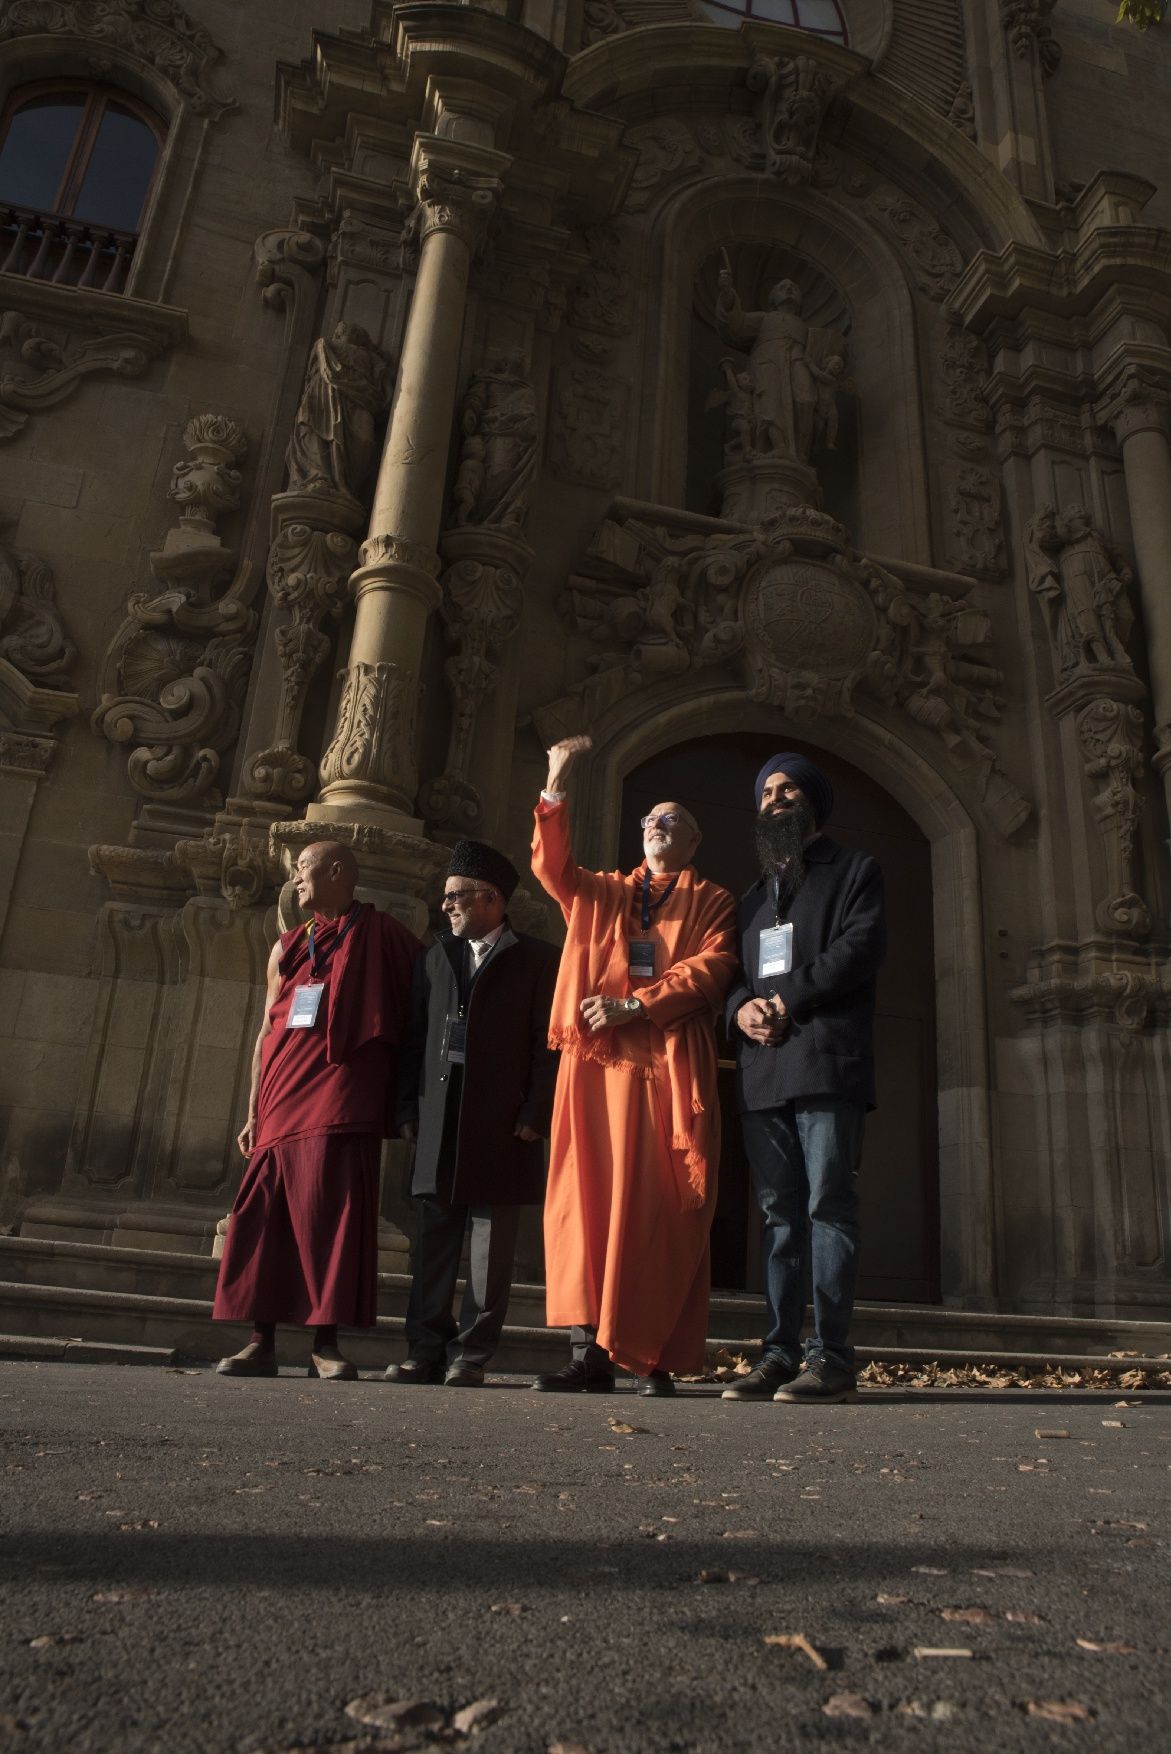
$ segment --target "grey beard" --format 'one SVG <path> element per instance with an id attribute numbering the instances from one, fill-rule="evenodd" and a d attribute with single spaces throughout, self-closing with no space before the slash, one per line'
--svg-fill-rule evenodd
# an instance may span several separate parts
<path id="1" fill-rule="evenodd" d="M 767 878 L 777 877 L 779 906 L 783 909 L 799 888 L 805 874 L 804 843 L 816 827 L 812 809 L 803 801 L 781 816 L 759 813 L 755 825 L 755 838 L 758 857 L 763 875 Z"/>

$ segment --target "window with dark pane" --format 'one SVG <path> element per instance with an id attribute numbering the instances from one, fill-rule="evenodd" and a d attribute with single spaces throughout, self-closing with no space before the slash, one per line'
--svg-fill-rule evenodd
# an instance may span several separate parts
<path id="1" fill-rule="evenodd" d="M 0 269 L 32 278 L 117 292 L 123 289 L 158 162 L 165 131 L 161 120 L 135 98 L 111 88 L 77 82 L 31 85 L 14 93 L 0 122 Z"/>

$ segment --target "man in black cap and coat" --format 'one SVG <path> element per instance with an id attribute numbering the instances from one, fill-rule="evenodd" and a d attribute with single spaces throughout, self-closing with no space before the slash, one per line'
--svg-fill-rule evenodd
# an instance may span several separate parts
<path id="1" fill-rule="evenodd" d="M 544 1137 L 549 1132 L 558 1057 L 547 1045 L 549 1015 L 560 957 L 554 945 L 514 932 L 505 912 L 519 875 L 507 858 L 484 843 L 463 839 L 453 848 L 441 904 L 451 928 L 416 965 L 408 1028 L 400 1053 L 394 1115 L 400 1136 L 416 1142 L 411 1190 L 418 1203 L 418 1226 L 406 1323 L 408 1358 L 386 1369 L 388 1381 L 478 1387 L 503 1327 L 509 1300 L 521 1205 L 542 1201 L 545 1177 Z M 458 1325 L 452 1311 L 463 1239 L 469 1233 L 469 1265 Z"/>
<path id="2" fill-rule="evenodd" d="M 770 757 L 756 778 L 756 837 L 762 875 L 738 905 L 741 969 L 727 1001 L 726 1021 L 737 1051 L 737 1098 L 756 1195 L 763 1215 L 763 1266 L 769 1326 L 758 1365 L 723 1393 L 726 1399 L 825 1403 L 851 1398 L 855 1385 L 855 1357 L 848 1339 L 857 1279 L 860 1244 L 858 1182 L 865 1112 L 874 1107 L 873 1024 L 877 973 L 885 954 L 885 917 L 881 872 L 874 858 L 842 847 L 821 831 L 834 806 L 832 785 L 820 767 L 790 751 Z M 811 1263 L 815 1330 L 802 1355 L 799 1336 L 804 1315 L 806 1255 Z"/>

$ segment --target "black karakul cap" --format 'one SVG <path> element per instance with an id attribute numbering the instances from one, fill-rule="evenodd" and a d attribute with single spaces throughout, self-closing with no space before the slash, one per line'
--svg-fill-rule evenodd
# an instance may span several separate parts
<path id="1" fill-rule="evenodd" d="M 455 843 L 452 848 L 447 875 L 467 878 L 494 886 L 501 891 L 507 903 L 519 883 L 519 873 L 506 857 L 488 844 L 474 840 L 464 839 Z"/>

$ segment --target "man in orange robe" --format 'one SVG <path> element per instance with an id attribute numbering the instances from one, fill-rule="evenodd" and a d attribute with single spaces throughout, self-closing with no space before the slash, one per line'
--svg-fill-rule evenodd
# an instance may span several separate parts
<path id="1" fill-rule="evenodd" d="M 537 1390 L 603 1392 L 614 1388 L 614 1363 L 638 1375 L 644 1395 L 673 1394 L 672 1374 L 703 1369 L 710 1286 L 709 1233 L 716 1200 L 720 1134 L 714 1021 L 736 972 L 735 909 L 729 892 L 699 877 L 690 863 L 701 837 L 693 816 L 678 803 L 659 804 L 643 819 L 645 860 L 632 874 L 587 872 L 573 861 L 568 828 L 567 777 L 573 761 L 592 745 L 588 736 L 558 742 L 549 752 L 548 780 L 536 813 L 532 870 L 563 910 L 567 933 L 550 1021 L 549 1045 L 562 1052 L 555 1099 L 544 1223 L 548 1322 L 572 1329 L 571 1363 L 535 1379 Z"/>
<path id="2" fill-rule="evenodd" d="M 254 1048 L 249 1116 L 237 1142 L 248 1163 L 232 1210 L 213 1308 L 213 1319 L 253 1322 L 250 1343 L 216 1367 L 223 1375 L 276 1376 L 275 1329 L 279 1321 L 315 1328 L 310 1375 L 353 1380 L 357 1370 L 337 1349 L 337 1325 L 370 1326 L 376 1320 L 378 1195 L 382 1136 L 387 1132 L 395 1053 L 405 1026 L 418 940 L 391 916 L 353 898 L 359 870 L 349 847 L 325 840 L 305 847 L 293 874 L 299 904 L 313 919 L 284 934 L 273 948 L 268 965 L 265 1016 Z"/>

